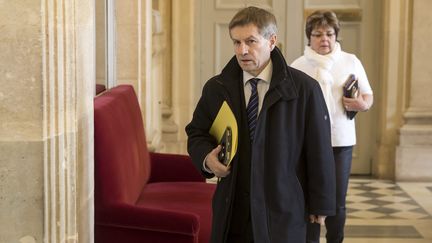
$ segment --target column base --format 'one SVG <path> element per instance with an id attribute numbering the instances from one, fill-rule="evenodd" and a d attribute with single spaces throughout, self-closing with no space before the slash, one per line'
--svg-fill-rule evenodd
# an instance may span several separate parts
<path id="1" fill-rule="evenodd" d="M 400 130 L 400 144 L 396 150 L 396 154 L 395 177 L 396 181 L 423 181 L 432 182 L 432 125 L 404 125 Z"/>

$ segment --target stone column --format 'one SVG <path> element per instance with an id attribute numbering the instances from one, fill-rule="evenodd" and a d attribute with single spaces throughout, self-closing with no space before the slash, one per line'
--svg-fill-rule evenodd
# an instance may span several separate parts
<path id="1" fill-rule="evenodd" d="M 194 40 L 197 38 L 198 33 L 195 28 L 196 25 L 195 20 L 196 6 L 205 3 L 193 0 L 172 1 L 172 61 L 172 106 L 174 121 L 178 126 L 178 140 L 176 149 L 172 152 L 181 153 L 186 153 L 186 139 L 185 126 L 190 122 L 193 111 L 196 105 L 197 99 L 194 94 L 200 93 L 202 87 L 197 87 L 196 75 L 195 74 L 200 67 L 195 58 L 197 46 Z"/>
<path id="2" fill-rule="evenodd" d="M 18 0 L 0 2 L 0 28 L 2 32 L 0 39 L 0 115 L 0 222 L 0 242 L 50 242 L 93 242 L 93 101 L 95 81 L 94 5 L 93 1 L 81 0 L 69 0 L 59 1 L 51 0 L 31 1 Z"/>
<path id="3" fill-rule="evenodd" d="M 160 84 L 161 94 L 161 132 L 162 130 L 161 139 L 164 149 L 172 145 L 177 145 L 178 141 L 178 126 L 173 119 L 173 104 L 172 100 L 173 94 L 172 64 L 173 60 L 172 55 L 172 22 L 172 0 L 159 0 L 154 2 L 153 3 L 153 41 L 152 39 L 153 47 L 152 63 L 153 65 L 153 81 Z"/>
<path id="4" fill-rule="evenodd" d="M 406 89 L 409 70 L 409 55 L 410 49 L 409 42 L 409 28 L 411 8 L 410 0 L 383 0 L 383 26 L 382 51 L 382 65 L 380 66 L 381 80 L 379 80 L 381 93 L 374 94 L 374 107 L 378 108 L 379 123 L 377 128 L 378 136 L 378 144 L 375 155 L 373 167 L 373 175 L 379 178 L 388 179 L 394 179 L 395 175 L 395 161 L 396 147 L 398 140 L 398 129 L 403 125 L 403 119 L 404 105 L 406 101 Z"/>
<path id="5" fill-rule="evenodd" d="M 160 87 L 162 86 L 153 80 L 154 69 L 152 63 L 152 0 L 141 0 L 137 1 L 116 1 L 116 50 L 117 54 L 116 59 L 117 84 L 128 84 L 133 85 L 139 101 L 144 122 L 147 142 L 149 149 L 154 150 L 160 146 L 161 140 L 161 92 Z"/>
<path id="6" fill-rule="evenodd" d="M 404 115 L 405 124 L 401 127 L 399 137 L 399 146 L 397 147 L 396 166 L 396 180 L 400 181 L 404 180 L 417 181 L 432 181 L 432 81 L 432 71 L 431 64 L 432 50 L 430 46 L 432 38 L 431 25 L 432 27 L 432 17 L 429 10 L 432 8 L 432 1 L 426 0 L 412 0 L 412 32 L 411 71 L 408 85 L 407 109 Z"/>

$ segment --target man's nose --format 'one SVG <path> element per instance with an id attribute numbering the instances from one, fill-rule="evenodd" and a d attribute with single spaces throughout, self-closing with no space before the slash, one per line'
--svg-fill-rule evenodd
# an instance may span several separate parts
<path id="1" fill-rule="evenodd" d="M 240 54 L 244 55 L 248 53 L 248 46 L 244 43 L 240 43 L 239 48 L 239 50 L 238 50 Z"/>

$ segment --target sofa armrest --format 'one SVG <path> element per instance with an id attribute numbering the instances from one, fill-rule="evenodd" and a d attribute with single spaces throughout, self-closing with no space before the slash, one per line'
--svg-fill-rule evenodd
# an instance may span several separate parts
<path id="1" fill-rule="evenodd" d="M 129 229 L 153 232 L 161 232 L 173 234 L 178 234 L 192 236 L 198 238 L 200 227 L 199 216 L 192 213 L 188 213 L 179 211 L 149 208 L 121 203 L 111 206 L 102 212 L 97 213 L 98 217 L 95 218 L 95 225 L 99 226 L 118 227 L 124 229 Z"/>
<path id="2" fill-rule="evenodd" d="M 205 182 L 205 178 L 199 173 L 189 156 L 184 155 L 172 154 L 154 153 L 150 152 L 151 168 L 151 173 L 149 183 L 154 182 L 162 182 L 185 181 L 198 181 Z"/>

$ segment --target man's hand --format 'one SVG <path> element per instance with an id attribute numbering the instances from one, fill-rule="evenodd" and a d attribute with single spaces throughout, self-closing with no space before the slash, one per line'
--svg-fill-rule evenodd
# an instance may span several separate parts
<path id="1" fill-rule="evenodd" d="M 223 146 L 219 145 L 214 149 L 207 155 L 205 163 L 206 167 L 212 171 L 215 175 L 217 177 L 226 177 L 230 172 L 230 166 L 226 166 L 218 160 L 218 154 L 221 150 Z"/>
<path id="2" fill-rule="evenodd" d="M 317 223 L 321 225 L 324 225 L 325 224 L 325 220 L 326 216 L 318 215 L 309 215 L 310 222 L 313 223 Z"/>

